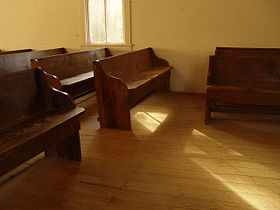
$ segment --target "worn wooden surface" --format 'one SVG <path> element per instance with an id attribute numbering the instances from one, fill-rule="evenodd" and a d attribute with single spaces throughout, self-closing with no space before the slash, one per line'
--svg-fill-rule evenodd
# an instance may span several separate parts
<path id="1" fill-rule="evenodd" d="M 52 49 L 36 51 L 17 53 L 4 55 L 0 55 L 0 73 L 14 72 L 16 71 L 25 70 L 30 68 L 30 61 L 31 59 L 44 57 L 52 55 L 66 53 L 66 49 L 64 48 L 55 48 L 57 49 Z"/>
<path id="2" fill-rule="evenodd" d="M 20 50 L 6 51 L 0 51 L 0 55 L 12 54 L 17 53 L 30 52 L 33 50 L 31 49 L 22 49 Z"/>
<path id="3" fill-rule="evenodd" d="M 247 115 L 214 113 L 215 117 L 210 125 L 204 125 L 204 96 L 183 94 L 157 92 L 140 102 L 131 110 L 132 128 L 133 132 L 113 129 L 100 129 L 96 119 L 98 115 L 96 98 L 93 97 L 77 105 L 85 107 L 86 111 L 81 117 L 81 128 L 80 132 L 83 160 L 79 162 L 59 159 L 38 157 L 34 162 L 30 161 L 23 167 L 11 172 L 0 186 L 0 205 L 2 209 L 53 209 L 57 210 L 76 209 L 91 209 L 107 210 L 111 209 L 132 210 L 151 209 L 155 210 L 186 209 L 245 209 L 249 210 L 262 209 L 280 209 L 280 167 L 279 116 L 259 115 Z"/>
<path id="4" fill-rule="evenodd" d="M 243 56 L 225 56 L 218 55 L 214 56 L 210 56 L 209 68 L 207 84 L 207 93 L 205 119 L 205 123 L 207 123 L 211 117 L 211 112 L 214 111 L 226 111 L 227 107 L 229 112 L 236 111 L 244 112 L 246 110 L 252 108 L 249 112 L 254 110 L 258 113 L 268 113 L 270 109 L 272 115 L 273 114 L 279 113 L 280 103 L 280 66 L 278 61 L 273 57 L 265 57 L 251 56 L 247 57 Z M 239 105 L 240 111 L 236 105 Z M 221 106 L 217 104 L 221 102 Z M 256 107 L 249 107 L 251 106 L 258 106 Z"/>
<path id="5" fill-rule="evenodd" d="M 138 102 L 153 91 L 169 91 L 170 88 L 169 83 L 171 67 L 166 60 L 157 57 L 151 48 L 146 48 L 146 49 L 98 60 L 94 62 L 94 72 L 96 80 L 95 83 L 99 112 L 99 119 L 101 127 L 106 128 L 113 128 L 131 130 L 130 113 L 130 108 L 134 106 Z"/>
<path id="6" fill-rule="evenodd" d="M 79 136 L 77 135 L 80 128 L 79 116 L 83 112 L 83 108 L 76 108 L 71 97 L 67 94 L 59 91 L 50 87 L 44 76 L 44 72 L 39 69 L 32 69 L 9 73 L 0 74 L 0 165 L 0 176 L 38 154 L 49 149 L 54 146 L 59 148 L 59 144 L 68 145 L 63 153 L 61 149 L 53 150 L 48 155 L 54 154 L 56 151 L 58 156 L 65 158 L 71 158 L 77 160 L 81 159 L 79 144 Z"/>
<path id="7" fill-rule="evenodd" d="M 68 53 L 60 55 L 50 56 L 42 58 L 37 59 L 33 59 L 31 62 L 32 67 L 42 67 L 44 71 L 56 76 L 60 82 L 60 86 L 55 87 L 69 93 L 72 97 L 77 98 L 85 94 L 94 90 L 94 77 L 92 67 L 92 61 L 104 57 L 111 55 L 109 50 L 105 48 L 98 49 L 85 51 Z"/>

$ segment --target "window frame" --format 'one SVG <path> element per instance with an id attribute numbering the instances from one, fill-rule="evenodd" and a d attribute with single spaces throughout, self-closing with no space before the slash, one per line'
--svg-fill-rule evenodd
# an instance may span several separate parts
<path id="1" fill-rule="evenodd" d="M 84 7 L 83 5 L 84 13 L 84 42 L 85 46 L 132 46 L 131 41 L 131 18 L 130 11 L 131 9 L 130 4 L 130 0 L 122 0 L 123 4 L 123 13 L 124 33 L 124 42 L 122 43 L 112 43 L 108 42 L 100 43 L 91 42 L 89 32 L 90 34 L 89 27 L 89 18 L 88 1 L 90 0 L 84 0 Z"/>

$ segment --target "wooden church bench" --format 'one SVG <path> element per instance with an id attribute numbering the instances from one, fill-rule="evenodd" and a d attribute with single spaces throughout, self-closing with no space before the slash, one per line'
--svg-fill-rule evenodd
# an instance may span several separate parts
<path id="1" fill-rule="evenodd" d="M 68 94 L 57 90 L 49 86 L 44 76 L 44 72 L 40 69 L 32 69 L 15 72 L 0 74 L 0 166 L 0 176 L 15 168 L 26 161 L 44 151 L 47 156 L 53 156 L 80 161 L 81 157 L 79 133 L 80 125 L 79 117 L 84 112 L 84 108 L 76 108 L 72 99 Z"/>
<path id="2" fill-rule="evenodd" d="M 253 113 L 280 114 L 280 67 L 277 59 L 260 57 L 221 56 L 217 55 L 215 56 L 210 56 L 209 69 L 207 83 L 206 107 L 205 118 L 205 123 L 207 124 L 211 117 L 211 112 L 230 112 Z"/>
<path id="3" fill-rule="evenodd" d="M 94 90 L 94 77 L 92 67 L 92 61 L 98 59 L 105 57 L 112 56 L 109 50 L 105 48 L 91 50 L 75 52 L 58 55 L 52 56 L 36 59 L 31 60 L 31 67 L 41 67 L 45 71 L 50 74 L 55 75 L 58 79 L 60 83 L 54 84 L 52 83 L 53 86 L 70 94 L 73 98 L 77 98 L 85 94 Z"/>
<path id="4" fill-rule="evenodd" d="M 20 50 L 7 51 L 3 51 L 1 52 L 0 50 L 0 55 L 10 54 L 19 53 L 30 52 L 33 50 L 31 49 L 22 49 Z"/>
<path id="5" fill-rule="evenodd" d="M 130 108 L 136 104 L 141 99 L 154 91 L 169 91 L 170 87 L 169 83 L 171 67 L 166 60 L 161 59 L 156 56 L 152 48 L 146 48 L 146 49 L 102 59 L 94 61 L 94 70 L 96 91 L 100 125 L 103 128 L 111 128 L 131 130 L 130 112 Z"/>
<path id="6" fill-rule="evenodd" d="M 30 60 L 35 58 L 39 58 L 48 56 L 53 55 L 66 53 L 66 49 L 64 48 L 56 48 L 54 49 L 42 50 L 38 51 L 34 51 L 17 53 L 0 55 L 0 73 L 12 72 L 30 69 Z"/>
<path id="7" fill-rule="evenodd" d="M 249 48 L 231 47 L 216 47 L 215 54 L 215 55 L 219 55 L 236 56 L 244 56 L 246 57 L 250 56 L 263 57 L 271 57 L 280 56 L 280 48 Z"/>

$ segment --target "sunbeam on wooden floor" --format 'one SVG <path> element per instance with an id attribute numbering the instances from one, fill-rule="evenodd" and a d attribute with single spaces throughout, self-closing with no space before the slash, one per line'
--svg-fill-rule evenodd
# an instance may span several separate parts
<path id="1" fill-rule="evenodd" d="M 1 178 L 0 193 L 0 209 L 127 209 L 131 210 L 144 209 L 245 209 L 280 209 L 280 116 L 233 114 L 215 114 L 213 119 L 208 126 L 204 125 L 204 95 L 199 95 L 172 93 L 155 93 L 136 105 L 131 111 L 132 125 L 133 131 L 125 131 L 99 128 L 96 100 L 94 95 L 77 104 L 87 110 L 81 118 L 81 128 L 80 132 L 82 148 L 82 162 L 76 162 L 39 156 Z"/>

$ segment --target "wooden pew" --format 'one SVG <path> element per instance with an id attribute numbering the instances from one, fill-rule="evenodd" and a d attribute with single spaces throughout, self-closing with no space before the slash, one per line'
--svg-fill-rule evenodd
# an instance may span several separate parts
<path id="1" fill-rule="evenodd" d="M 58 79 L 60 83 L 52 83 L 56 88 L 64 91 L 71 95 L 73 98 L 77 98 L 85 94 L 94 90 L 94 77 L 92 67 L 92 61 L 98 59 L 105 57 L 111 56 L 109 49 L 101 48 L 102 49 L 89 50 L 63 54 L 59 55 L 51 56 L 43 58 L 31 60 L 31 67 L 41 67 L 45 71 L 50 74 L 55 75 Z"/>
<path id="2" fill-rule="evenodd" d="M 248 57 L 242 56 L 223 56 L 217 55 L 215 56 L 210 56 L 208 77 L 207 82 L 206 110 L 205 113 L 205 123 L 207 124 L 211 117 L 211 112 L 230 112 L 255 113 L 280 114 L 280 66 L 277 58 L 257 57 L 252 56 Z"/>
<path id="3" fill-rule="evenodd" d="M 170 87 L 169 84 L 171 68 L 166 60 L 161 59 L 156 56 L 152 48 L 145 49 L 125 54 L 114 56 L 94 61 L 94 66 L 93 66 L 95 78 L 95 83 L 100 124 L 102 128 L 111 128 L 131 130 L 130 112 L 130 108 L 136 104 L 140 100 L 149 94 L 154 91 L 169 91 Z"/>
<path id="4" fill-rule="evenodd" d="M 215 55 L 219 55 L 236 56 L 243 56 L 247 57 L 249 56 L 266 57 L 271 57 L 280 56 L 280 48 L 249 48 L 231 47 L 216 47 L 215 54 Z"/>
<path id="5" fill-rule="evenodd" d="M 49 86 L 44 76 L 44 72 L 40 69 L 29 69 L 31 70 L 0 74 L 0 166 L 0 176 L 11 170 L 38 154 L 45 151 L 46 156 L 53 156 L 80 161 L 81 157 L 79 134 L 80 124 L 79 117 L 83 112 L 84 108 L 76 108 L 72 99 L 68 94 L 57 90 Z"/>
<path id="6" fill-rule="evenodd" d="M 30 69 L 30 60 L 34 58 L 39 58 L 48 56 L 53 55 L 66 53 L 66 49 L 64 48 L 55 48 L 57 49 L 52 49 L 37 51 L 26 52 L 10 54 L 0 55 L 0 73 L 13 72 L 23 70 Z"/>
<path id="7" fill-rule="evenodd" d="M 0 51 L 0 55 L 12 54 L 17 53 L 31 52 L 33 50 L 31 49 L 22 49 L 20 50 L 6 51 Z"/>

